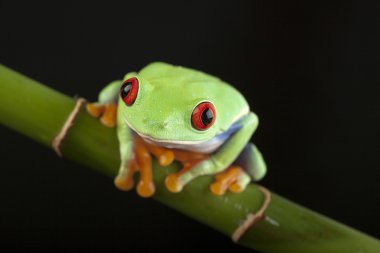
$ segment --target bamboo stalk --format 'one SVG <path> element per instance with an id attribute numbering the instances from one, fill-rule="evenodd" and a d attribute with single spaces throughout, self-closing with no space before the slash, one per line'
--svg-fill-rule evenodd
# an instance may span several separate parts
<path id="1" fill-rule="evenodd" d="M 289 252 L 311 253 L 316 252 L 380 252 L 380 242 L 376 239 L 283 198 L 273 193 L 272 203 L 266 212 L 267 218 L 248 230 L 238 243 L 253 249 L 268 253 Z M 21 133 L 49 147 L 54 137 L 58 133 L 76 103 L 73 99 L 57 92 L 0 64 L 0 123 Z M 211 194 L 207 186 L 213 181 L 211 177 L 205 176 L 195 180 L 185 187 L 181 193 L 174 194 L 167 191 L 163 183 L 165 176 L 178 170 L 178 163 L 164 168 L 158 166 L 154 161 L 154 177 L 157 191 L 153 198 L 201 222 L 230 237 L 249 213 L 254 213 L 261 205 L 263 198 L 261 193 L 256 185 L 252 184 L 242 194 L 227 194 L 219 198 Z M 115 130 L 104 127 L 82 110 L 62 145 L 62 152 L 64 157 L 96 170 L 108 176 L 115 176 L 119 165 L 119 153 Z"/>

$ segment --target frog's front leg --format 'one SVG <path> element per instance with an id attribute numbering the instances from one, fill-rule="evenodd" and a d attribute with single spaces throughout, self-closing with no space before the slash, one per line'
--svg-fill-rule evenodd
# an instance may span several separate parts
<path id="1" fill-rule="evenodd" d="M 241 126 L 239 130 L 231 136 L 229 140 L 225 143 L 214 153 L 204 160 L 195 165 L 194 167 L 185 171 L 183 170 L 177 173 L 168 176 L 165 182 L 169 191 L 174 192 L 178 192 L 182 190 L 183 186 L 195 178 L 202 175 L 211 175 L 216 174 L 224 170 L 233 163 L 246 145 L 257 127 L 258 123 L 258 118 L 254 113 L 250 113 L 240 121 Z M 248 178 L 246 176 L 244 180 Z"/>
<path id="2" fill-rule="evenodd" d="M 140 180 L 137 186 L 137 193 L 142 197 L 149 197 L 153 195 L 155 191 L 155 186 L 153 182 L 152 167 L 152 161 L 150 153 L 144 142 L 141 138 L 141 137 L 136 136 L 135 139 L 135 147 L 134 151 L 136 158 L 137 163 L 139 167 L 140 173 Z"/>
<path id="3" fill-rule="evenodd" d="M 153 195 L 155 191 L 155 186 L 153 182 L 152 167 L 152 162 L 150 153 L 142 138 L 132 133 L 130 129 L 119 115 L 118 118 L 118 123 L 117 132 L 119 141 L 121 162 L 119 172 L 114 181 L 117 188 L 121 190 L 128 190 L 132 189 L 134 185 L 133 176 L 138 170 L 140 173 L 140 180 L 137 186 L 137 193 L 143 197 L 149 197 Z"/>
<path id="4" fill-rule="evenodd" d="M 120 119 L 118 120 L 117 135 L 119 141 L 120 161 L 120 165 L 118 173 L 114 181 L 116 187 L 121 190 L 129 190 L 133 188 L 134 184 L 133 177 L 134 173 L 138 170 L 138 166 L 134 151 L 133 152 L 134 146 L 134 137 L 131 131 L 126 124 Z"/>
<path id="5" fill-rule="evenodd" d="M 96 118 L 100 117 L 100 122 L 104 125 L 108 127 L 113 127 L 116 125 L 116 121 L 117 103 L 118 97 L 121 81 L 118 80 L 110 83 L 101 91 L 99 95 L 98 102 L 92 103 L 87 104 L 86 109 L 90 115 Z"/>

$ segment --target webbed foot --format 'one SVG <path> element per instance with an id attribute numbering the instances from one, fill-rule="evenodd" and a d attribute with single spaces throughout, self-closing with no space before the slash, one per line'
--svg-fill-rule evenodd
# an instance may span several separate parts
<path id="1" fill-rule="evenodd" d="M 153 182 L 152 167 L 151 156 L 149 152 L 142 139 L 138 137 L 136 138 L 135 139 L 135 152 L 136 160 L 138 167 L 140 171 L 140 180 L 137 186 L 137 193 L 142 197 L 149 197 L 153 195 L 155 191 L 155 186 Z"/>
<path id="2" fill-rule="evenodd" d="M 175 157 L 174 158 L 174 153 L 172 150 L 158 146 L 153 145 L 146 143 L 145 144 L 149 151 L 150 152 L 155 156 L 158 161 L 159 165 L 164 167 L 169 165 L 174 161 Z"/>
<path id="3" fill-rule="evenodd" d="M 140 179 L 137 185 L 136 190 L 138 194 L 142 197 L 150 197 L 154 194 L 156 189 L 153 181 L 152 168 L 151 155 L 148 149 L 143 141 L 140 137 L 136 136 L 134 139 L 134 145 L 133 156 L 128 163 L 128 165 L 125 164 L 121 166 L 119 172 L 114 181 L 116 187 L 121 190 L 127 191 L 132 189 L 135 184 L 133 179 L 136 172 L 140 171 Z"/>
<path id="4" fill-rule="evenodd" d="M 187 182 L 186 180 L 183 180 L 183 176 L 192 169 L 199 163 L 210 157 L 206 154 L 175 149 L 173 151 L 174 155 L 174 159 L 180 162 L 183 166 L 181 170 L 176 173 L 168 175 L 165 180 L 165 183 L 166 187 L 169 191 L 174 193 L 182 191 L 182 190 L 184 186 Z"/>
<path id="5" fill-rule="evenodd" d="M 183 167 L 179 172 L 168 175 L 165 180 L 165 184 L 167 189 L 171 192 L 176 193 L 182 191 L 183 186 L 184 184 L 180 181 L 181 175 L 190 170 L 193 165 L 192 163 L 185 163 L 184 162 Z"/>
<path id="6" fill-rule="evenodd" d="M 116 103 L 109 103 L 105 104 L 95 103 L 88 103 L 86 106 L 87 111 L 91 116 L 96 118 L 100 117 L 100 122 L 104 125 L 111 128 L 115 127 L 116 123 L 116 119 L 117 105 Z"/>
<path id="7" fill-rule="evenodd" d="M 180 181 L 179 178 L 180 177 L 176 174 L 171 174 L 166 177 L 165 182 L 166 188 L 171 192 L 176 193 L 182 191 L 183 185 Z"/>
<path id="8" fill-rule="evenodd" d="M 134 186 L 134 182 L 133 178 L 134 174 L 138 171 L 137 164 L 135 160 L 131 160 L 131 161 L 128 167 L 127 173 L 123 173 L 123 170 L 121 170 L 122 172 L 117 175 L 114 180 L 114 183 L 117 188 L 123 191 L 127 191 L 131 190 Z"/>
<path id="9" fill-rule="evenodd" d="M 210 185 L 210 191 L 216 195 L 224 195 L 227 190 L 227 189 L 232 192 L 237 192 L 235 193 L 241 192 L 246 188 L 247 184 L 251 181 L 250 177 L 241 167 L 233 165 L 224 171 L 215 176 L 215 182 Z"/>

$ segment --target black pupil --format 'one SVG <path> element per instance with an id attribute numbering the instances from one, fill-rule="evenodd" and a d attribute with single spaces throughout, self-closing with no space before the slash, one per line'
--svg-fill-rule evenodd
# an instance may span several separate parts
<path id="1" fill-rule="evenodd" d="M 205 126 L 206 126 L 210 124 L 212 122 L 213 118 L 213 112 L 208 108 L 206 109 L 202 112 L 201 118 L 202 122 Z"/>
<path id="2" fill-rule="evenodd" d="M 129 81 L 121 90 L 121 95 L 124 99 L 127 95 L 128 96 L 129 93 L 131 89 L 132 85 L 131 81 L 130 83 Z"/>

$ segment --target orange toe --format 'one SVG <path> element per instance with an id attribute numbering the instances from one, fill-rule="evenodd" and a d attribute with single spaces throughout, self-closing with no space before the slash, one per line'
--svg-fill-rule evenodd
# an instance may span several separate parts
<path id="1" fill-rule="evenodd" d="M 244 189 L 245 188 L 242 188 L 239 184 L 235 182 L 236 183 L 231 184 L 228 188 L 231 192 L 238 193 L 242 192 Z"/>
<path id="2" fill-rule="evenodd" d="M 106 105 L 105 104 L 105 109 L 103 114 L 100 120 L 102 124 L 106 126 L 111 128 L 115 127 L 116 123 L 116 119 L 117 105 L 113 103 L 111 103 Z"/>
<path id="3" fill-rule="evenodd" d="M 168 150 L 166 151 L 159 156 L 158 161 L 160 165 L 165 167 L 166 166 L 170 165 L 174 160 L 174 153 L 172 151 Z"/>
<path id="4" fill-rule="evenodd" d="M 227 169 L 221 173 L 215 176 L 215 181 L 214 183 L 210 185 L 210 191 L 216 195 L 222 195 L 227 191 L 225 190 L 229 189 L 233 192 L 241 192 L 242 190 L 238 184 L 236 182 L 242 171 L 242 170 L 243 169 L 238 166 L 232 166 Z"/>
<path id="5" fill-rule="evenodd" d="M 124 191 L 128 191 L 132 189 L 134 185 L 134 183 L 132 179 L 123 178 L 118 176 L 117 176 L 114 181 L 115 186 L 119 189 Z"/>
<path id="6" fill-rule="evenodd" d="M 174 193 L 179 192 L 182 190 L 182 185 L 180 184 L 178 176 L 176 174 L 172 174 L 168 176 L 167 176 L 165 180 L 165 184 L 167 188 L 169 191 Z"/>
<path id="7" fill-rule="evenodd" d="M 218 182 L 215 182 L 210 185 L 210 189 L 212 193 L 219 196 L 223 195 L 226 191 L 228 186 L 217 181 Z"/>
<path id="8" fill-rule="evenodd" d="M 97 118 L 98 117 L 103 113 L 105 108 L 104 106 L 97 103 L 89 103 L 86 105 L 86 109 L 89 114 L 93 117 Z"/>
<path id="9" fill-rule="evenodd" d="M 156 158 L 161 166 L 167 166 L 171 164 L 174 160 L 175 158 L 174 153 L 173 151 L 166 148 L 162 147 L 147 143 L 145 143 L 147 148 L 148 148 L 149 152 L 153 154 Z"/>
<path id="10" fill-rule="evenodd" d="M 146 197 L 144 198 L 151 197 L 155 192 L 155 186 L 153 182 L 148 182 L 140 181 L 138 184 L 137 189 L 137 193 L 142 197 Z"/>

